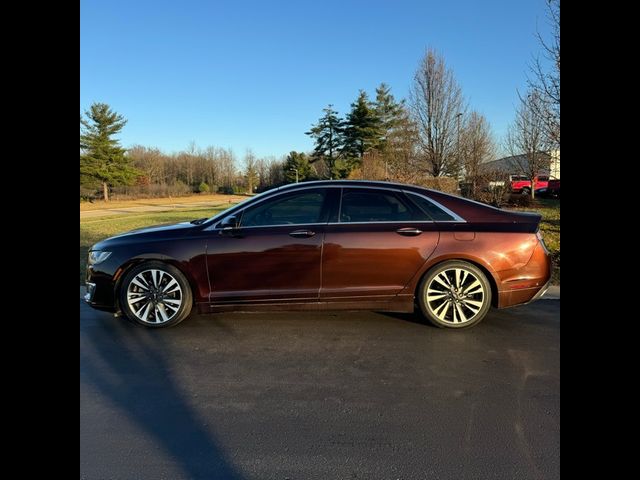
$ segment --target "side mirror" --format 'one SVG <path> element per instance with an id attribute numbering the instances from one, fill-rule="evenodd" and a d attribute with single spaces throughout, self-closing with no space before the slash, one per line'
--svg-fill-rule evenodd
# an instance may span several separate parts
<path id="1" fill-rule="evenodd" d="M 239 227 L 239 220 L 237 216 L 235 215 L 231 215 L 226 217 L 225 217 L 220 224 L 221 229 L 224 231 L 230 231 L 235 229 Z"/>

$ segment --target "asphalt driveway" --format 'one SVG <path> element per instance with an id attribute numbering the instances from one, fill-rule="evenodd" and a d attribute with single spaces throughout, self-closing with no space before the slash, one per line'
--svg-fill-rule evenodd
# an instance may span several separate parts
<path id="1" fill-rule="evenodd" d="M 224 314 L 191 317 L 176 328 L 152 332 L 80 304 L 80 470 L 82 479 L 481 479 L 559 479 L 559 300 L 542 300 L 530 305 L 491 313 L 478 327 L 467 331 L 444 331 L 421 323 L 414 316 L 365 312 L 331 313 Z"/>

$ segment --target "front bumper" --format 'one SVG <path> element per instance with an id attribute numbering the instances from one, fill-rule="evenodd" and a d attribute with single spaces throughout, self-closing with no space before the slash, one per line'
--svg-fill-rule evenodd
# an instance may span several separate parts
<path id="1" fill-rule="evenodd" d="M 86 282 L 86 292 L 83 298 L 84 298 L 85 302 L 89 303 L 90 304 L 93 298 L 95 292 L 96 284 L 90 282 Z"/>
<path id="2" fill-rule="evenodd" d="M 105 311 L 116 312 L 116 305 L 114 291 L 114 280 L 110 271 L 104 271 L 104 269 L 99 269 L 94 266 L 87 266 L 87 273 L 85 282 L 86 288 L 86 292 L 83 298 L 87 304 L 94 308 Z"/>

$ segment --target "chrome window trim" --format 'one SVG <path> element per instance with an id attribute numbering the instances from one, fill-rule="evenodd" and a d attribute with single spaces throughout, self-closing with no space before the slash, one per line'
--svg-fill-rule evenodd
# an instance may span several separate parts
<path id="1" fill-rule="evenodd" d="M 422 194 L 413 191 L 403 190 L 403 193 L 408 194 L 419 196 L 435 205 L 446 213 L 452 216 L 455 220 L 450 220 L 438 221 L 438 223 L 461 223 L 459 222 L 467 223 L 467 221 L 463 218 L 443 205 L 436 201 Z"/>
<path id="2" fill-rule="evenodd" d="M 468 202 L 487 208 L 499 211 L 504 213 L 506 211 L 505 210 L 488 204 L 471 199 L 463 197 L 458 197 L 454 195 L 444 192 L 437 192 L 442 195 L 455 199 L 462 199 Z M 435 201 L 430 199 L 429 200 L 435 203 Z M 411 192 L 414 193 L 416 192 Z"/>
<path id="3" fill-rule="evenodd" d="M 223 219 L 232 214 L 243 213 L 245 209 L 258 205 L 264 201 L 274 199 L 280 196 L 299 191 L 318 189 L 322 189 L 337 188 L 342 190 L 346 188 L 382 190 L 400 193 L 417 195 L 425 199 L 452 216 L 455 220 L 437 221 L 431 220 L 409 221 L 380 221 L 358 222 L 333 222 L 301 224 L 291 224 L 269 225 L 241 227 L 239 228 L 266 228 L 288 226 L 327 225 L 373 224 L 386 223 L 468 223 L 465 219 L 433 199 L 419 193 L 394 187 L 396 186 L 406 186 L 402 184 L 389 183 L 392 187 L 347 184 L 349 185 L 311 185 L 315 182 L 308 182 L 309 186 L 299 187 L 294 190 L 287 188 L 280 190 L 281 187 L 272 195 L 267 196 L 249 204 L 225 214 L 219 220 L 212 222 L 212 224 L 204 229 L 204 231 L 218 231 L 223 230 L 217 226 Z M 341 190 L 338 214 L 338 221 L 340 219 L 343 192 Z M 226 212 L 224 211 L 213 217 L 212 220 Z M 489 206 L 478 202 L 473 202 L 485 206 Z M 239 203 L 231 209 L 241 206 Z"/>
<path id="4" fill-rule="evenodd" d="M 316 226 L 326 226 L 328 223 L 319 223 L 315 222 L 317 223 L 312 223 L 290 224 L 266 225 L 248 226 L 241 226 L 237 228 L 240 230 L 248 229 L 263 228 L 272 228 L 285 227 Z M 218 231 L 222 231 L 224 229 L 215 229 Z"/>
<path id="5" fill-rule="evenodd" d="M 373 221 L 351 222 L 331 222 L 326 225 L 344 225 L 365 224 L 417 224 L 432 223 L 436 223 L 435 221 L 431 220 L 424 220 L 402 221 Z M 442 223 L 444 222 L 437 222 Z"/>

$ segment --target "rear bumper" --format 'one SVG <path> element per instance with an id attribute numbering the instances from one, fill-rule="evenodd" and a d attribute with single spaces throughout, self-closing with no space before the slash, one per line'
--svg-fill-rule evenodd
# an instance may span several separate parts
<path id="1" fill-rule="evenodd" d="M 497 308 L 504 308 L 529 303 L 538 299 L 543 296 L 550 286 L 552 265 L 550 256 L 542 243 L 539 243 L 536 247 L 531 258 L 525 267 L 509 272 L 499 289 Z"/>
<path id="2" fill-rule="evenodd" d="M 551 280 L 549 280 L 534 296 L 530 301 L 526 303 L 530 303 L 539 299 L 546 293 L 550 286 Z"/>

